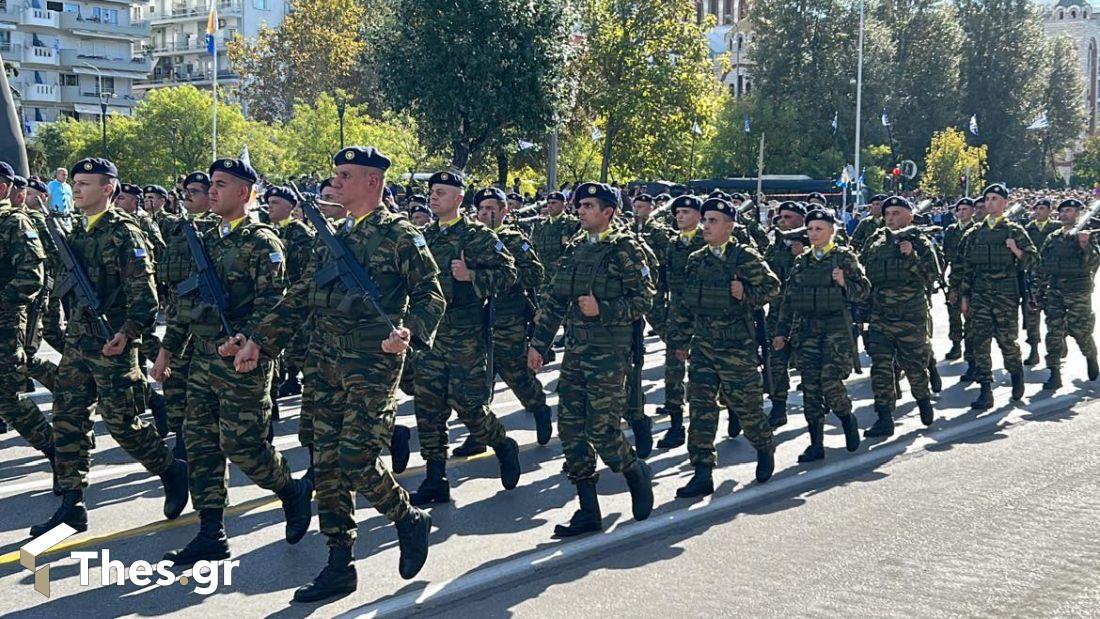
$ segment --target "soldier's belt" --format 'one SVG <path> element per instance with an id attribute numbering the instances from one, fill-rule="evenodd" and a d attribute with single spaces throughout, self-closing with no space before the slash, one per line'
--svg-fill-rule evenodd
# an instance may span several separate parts
<path id="1" fill-rule="evenodd" d="M 342 350 L 348 350 L 353 349 L 371 351 L 376 351 L 384 340 L 389 336 L 388 328 L 384 324 L 381 328 L 358 330 L 343 334 L 336 334 L 325 332 L 319 333 L 322 344 L 326 347 Z"/>
<path id="2" fill-rule="evenodd" d="M 462 307 L 448 308 L 445 312 L 441 324 L 450 327 L 480 327 L 483 323 L 483 307 L 479 305 Z"/>
<path id="3" fill-rule="evenodd" d="M 725 341 L 750 339 L 752 336 L 748 333 L 743 325 L 735 325 L 731 324 L 723 325 L 700 325 L 698 323 L 695 327 L 695 337 L 710 340 Z"/>
<path id="4" fill-rule="evenodd" d="M 632 338 L 631 325 L 612 325 L 608 326 L 597 324 L 572 323 L 566 328 L 566 336 L 569 341 L 578 345 L 603 346 L 629 346 Z"/>
<path id="5" fill-rule="evenodd" d="M 217 342 L 198 337 L 192 337 L 190 343 L 195 353 L 214 356 L 219 356 L 218 351 L 219 344 Z"/>

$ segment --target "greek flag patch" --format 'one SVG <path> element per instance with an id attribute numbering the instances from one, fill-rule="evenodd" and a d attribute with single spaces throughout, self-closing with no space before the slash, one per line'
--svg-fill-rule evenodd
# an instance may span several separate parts
<path id="1" fill-rule="evenodd" d="M 648 266 L 643 266 L 641 270 L 641 274 L 644 278 L 649 279 L 650 275 L 650 270 Z"/>
<path id="2" fill-rule="evenodd" d="M 505 246 L 504 245 L 502 241 L 498 239 L 494 247 L 495 251 L 499 253 L 503 251 Z"/>
<path id="3" fill-rule="evenodd" d="M 422 248 L 426 247 L 427 243 L 423 235 L 418 234 L 413 237 L 413 242 L 415 247 Z"/>
<path id="4" fill-rule="evenodd" d="M 134 258 L 141 259 L 146 258 L 147 254 L 144 248 L 138 247 L 133 250 Z"/>
<path id="5" fill-rule="evenodd" d="M 269 258 L 272 263 L 283 263 L 283 254 L 279 252 L 269 252 Z"/>
<path id="6" fill-rule="evenodd" d="M 32 240 L 40 238 L 37 231 L 33 229 L 29 229 L 25 231 L 26 238 Z"/>
<path id="7" fill-rule="evenodd" d="M 525 252 L 529 252 L 531 248 L 529 244 L 530 243 L 524 242 L 521 247 L 522 251 Z"/>

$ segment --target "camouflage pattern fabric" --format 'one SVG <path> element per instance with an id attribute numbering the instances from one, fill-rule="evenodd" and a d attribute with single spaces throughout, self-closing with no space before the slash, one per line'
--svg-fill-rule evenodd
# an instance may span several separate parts
<path id="1" fill-rule="evenodd" d="M 665 269 L 665 282 L 666 286 L 661 295 L 668 302 L 669 309 L 666 318 L 666 330 L 671 317 L 673 299 L 682 292 L 685 280 L 688 257 L 706 245 L 699 228 L 689 236 L 684 236 L 678 231 L 670 232 L 665 254 L 660 260 Z M 671 348 L 666 346 L 664 382 L 665 388 L 664 406 L 666 413 L 683 412 L 686 392 L 684 381 L 686 377 L 686 363 L 677 358 Z"/>
<path id="2" fill-rule="evenodd" d="M 1092 306 L 1092 296 L 1096 271 L 1100 264 L 1100 248 L 1094 242 L 1085 250 L 1081 249 L 1077 240 L 1063 229 L 1059 229 L 1048 236 L 1041 250 L 1041 262 L 1036 271 L 1036 283 L 1045 314 L 1047 327 L 1046 364 L 1048 368 L 1061 368 L 1066 348 L 1066 336 L 1072 336 L 1085 358 L 1097 358 L 1097 349 L 1094 338 L 1095 316 Z"/>

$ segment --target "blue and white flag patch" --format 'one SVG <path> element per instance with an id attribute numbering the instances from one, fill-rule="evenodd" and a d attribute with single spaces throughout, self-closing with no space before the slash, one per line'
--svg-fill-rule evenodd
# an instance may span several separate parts
<path id="1" fill-rule="evenodd" d="M 414 246 L 419 248 L 423 248 L 427 245 L 425 237 L 419 234 L 413 237 Z"/>
<path id="2" fill-rule="evenodd" d="M 133 251 L 135 258 L 142 259 L 146 257 L 147 253 L 144 248 L 136 247 Z"/>
<path id="3" fill-rule="evenodd" d="M 280 252 L 269 252 L 269 258 L 272 263 L 283 263 L 283 254 Z"/>

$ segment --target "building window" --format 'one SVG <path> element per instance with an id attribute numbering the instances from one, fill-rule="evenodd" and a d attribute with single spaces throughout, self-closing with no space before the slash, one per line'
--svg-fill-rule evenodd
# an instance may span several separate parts
<path id="1" fill-rule="evenodd" d="M 1071 19 L 1075 19 L 1077 16 L 1077 11 L 1076 7 L 1074 7 L 1070 9 L 1070 15 Z"/>
<path id="2" fill-rule="evenodd" d="M 1064 18 L 1064 10 L 1060 8 L 1059 8 L 1057 12 L 1057 19 L 1059 20 L 1063 20 Z"/>
<path id="3" fill-rule="evenodd" d="M 269 0 L 253 0 L 253 5 L 255 9 L 262 10 L 269 10 L 270 8 L 269 4 Z"/>
<path id="4" fill-rule="evenodd" d="M 79 77 L 74 74 L 61 74 L 61 80 L 62 86 L 74 87 L 79 86 Z"/>

